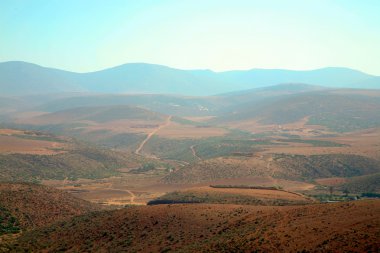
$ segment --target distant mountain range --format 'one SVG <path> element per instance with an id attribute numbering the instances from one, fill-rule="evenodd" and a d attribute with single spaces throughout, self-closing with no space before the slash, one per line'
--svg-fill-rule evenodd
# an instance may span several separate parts
<path id="1" fill-rule="evenodd" d="M 270 86 L 282 83 L 301 83 L 328 87 L 345 88 L 380 89 L 380 77 L 369 75 L 359 71 L 346 68 L 324 68 L 315 70 L 303 71 L 272 69 L 259 69 L 217 72 L 206 70 L 181 70 L 159 65 L 140 63 L 130 63 L 99 71 L 86 73 L 78 73 L 43 67 L 35 64 L 16 61 L 0 63 L 0 90 L 2 95 L 25 95 L 70 92 L 130 93 L 147 93 L 197 95 L 209 95 Z"/>

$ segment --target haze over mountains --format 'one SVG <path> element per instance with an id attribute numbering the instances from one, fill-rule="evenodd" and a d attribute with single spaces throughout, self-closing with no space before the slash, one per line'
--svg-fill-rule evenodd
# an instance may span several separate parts
<path id="1" fill-rule="evenodd" d="M 380 60 L 380 14 L 380 1 L 315 1 L 279 0 L 192 1 L 64 1 L 0 1 L 0 252 L 150 252 L 154 253 L 249 252 L 380 252 Z"/>
<path id="2" fill-rule="evenodd" d="M 359 71 L 346 68 L 326 68 L 304 71 L 273 69 L 258 69 L 215 72 L 208 70 L 182 70 L 159 65 L 140 63 L 130 63 L 99 71 L 86 73 L 78 73 L 43 67 L 35 64 L 17 61 L 0 63 L 0 89 L 3 95 L 26 95 L 68 92 L 90 92 L 113 93 L 147 93 L 195 95 L 211 95 L 261 87 L 265 87 L 283 83 L 301 83 L 339 88 L 355 88 L 376 89 L 380 88 L 380 77 L 369 75 Z"/>
<path id="3" fill-rule="evenodd" d="M 265 70 L 231 71 L 218 73 L 207 70 L 180 70 L 152 64 L 128 64 L 101 71 L 82 74 L 46 68 L 23 62 L 0 63 L 0 196 L 0 251 L 12 252 L 33 251 L 72 251 L 79 252 L 116 251 L 167 252 L 180 250 L 184 252 L 238 252 L 254 249 L 270 252 L 280 249 L 285 252 L 301 251 L 352 250 L 378 252 L 379 200 L 352 201 L 363 198 L 380 196 L 380 138 L 380 78 L 345 68 L 328 68 L 309 71 Z M 319 203 L 326 202 L 345 201 L 341 203 Z M 38 183 L 51 187 L 34 185 Z"/>

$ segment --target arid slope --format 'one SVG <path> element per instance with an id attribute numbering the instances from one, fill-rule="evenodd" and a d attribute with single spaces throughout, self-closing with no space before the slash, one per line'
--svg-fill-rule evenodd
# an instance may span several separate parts
<path id="1" fill-rule="evenodd" d="M 20 183 L 16 184 L 10 183 L 0 183 L 0 206 L 12 214 L 18 221 L 22 229 L 31 229 L 47 225 L 59 221 L 66 220 L 75 216 L 102 209 L 102 207 L 72 196 L 72 195 L 56 189 L 45 186 L 27 183 Z"/>
<path id="2" fill-rule="evenodd" d="M 60 251 L 73 252 L 166 252 L 170 251 L 189 252 L 294 252 L 298 251 L 323 252 L 329 251 L 336 252 L 377 252 L 380 248 L 380 243 L 378 239 L 380 234 L 380 201 L 357 201 L 351 202 L 313 205 L 298 207 L 261 207 L 230 205 L 205 205 L 201 204 L 183 205 L 166 205 L 138 207 L 92 214 L 75 218 L 67 223 L 63 222 L 46 229 L 37 230 L 23 234 L 13 248 L 14 252 L 24 250 L 54 252 Z"/>

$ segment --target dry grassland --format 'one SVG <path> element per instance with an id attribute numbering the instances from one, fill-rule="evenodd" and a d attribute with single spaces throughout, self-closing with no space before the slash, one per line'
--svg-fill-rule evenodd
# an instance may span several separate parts
<path id="1" fill-rule="evenodd" d="M 171 122 L 171 124 L 163 129 L 157 132 L 157 135 L 162 138 L 181 139 L 189 138 L 194 139 L 212 137 L 218 136 L 222 136 L 226 134 L 227 130 L 221 128 L 213 127 L 206 127 L 198 126 L 184 125 L 177 123 Z"/>
<path id="2" fill-rule="evenodd" d="M 13 154 L 17 153 L 22 154 L 48 155 L 52 155 L 64 152 L 65 151 L 59 150 L 64 148 L 66 144 L 51 141 L 33 140 L 29 139 L 25 139 L 13 136 L 0 136 L 0 153 L 5 154 Z"/>

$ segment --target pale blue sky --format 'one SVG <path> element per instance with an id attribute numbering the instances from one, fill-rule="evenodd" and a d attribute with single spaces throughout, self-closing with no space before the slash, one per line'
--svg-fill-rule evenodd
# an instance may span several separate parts
<path id="1" fill-rule="evenodd" d="M 210 69 L 218 71 L 236 69 L 265 68 L 310 69 L 331 66 L 339 66 L 357 69 L 371 74 L 380 75 L 380 0 L 374 0 L 232 0 L 228 1 L 216 0 L 102 0 L 0 0 L 0 61 L 19 60 L 31 62 L 46 66 L 80 72 L 93 71 L 129 62 L 143 62 L 159 64 L 185 69 Z"/>

